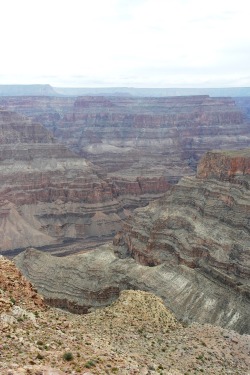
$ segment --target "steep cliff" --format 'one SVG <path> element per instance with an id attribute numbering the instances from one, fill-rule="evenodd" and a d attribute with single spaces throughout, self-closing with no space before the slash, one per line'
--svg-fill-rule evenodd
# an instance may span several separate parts
<path id="1" fill-rule="evenodd" d="M 64 239 L 89 238 L 94 238 L 110 237 L 120 226 L 121 220 L 127 215 L 120 203 L 115 198 L 116 191 L 112 183 L 103 180 L 99 177 L 101 173 L 100 168 L 96 167 L 85 159 L 79 157 L 63 145 L 57 143 L 49 131 L 40 124 L 26 117 L 4 110 L 0 110 L 0 228 L 1 238 L 0 251 L 5 251 L 32 246 L 59 245 Z"/>
<path id="2" fill-rule="evenodd" d="M 195 174 L 197 162 L 203 153 L 211 149 L 236 149 L 247 147 L 250 142 L 250 127 L 242 110 L 236 106 L 234 100 L 227 98 L 212 98 L 203 96 L 152 98 L 112 97 L 89 96 L 74 98 L 47 97 L 0 98 L 0 104 L 29 116 L 45 125 L 54 135 L 58 139 L 69 147 L 103 169 L 118 189 L 120 195 L 128 206 L 139 206 L 136 198 L 144 195 L 143 199 L 145 203 L 169 189 L 169 183 L 177 182 L 181 177 Z"/>
<path id="3" fill-rule="evenodd" d="M 123 233 L 117 235 L 115 242 L 124 244 L 129 253 L 141 263 L 151 265 L 159 264 L 166 261 L 175 264 L 184 264 L 192 268 L 197 268 L 212 274 L 234 286 L 245 294 L 249 294 L 247 286 L 249 281 L 250 271 L 250 228 L 249 224 L 250 202 L 250 192 L 249 188 L 250 174 L 250 151 L 248 149 L 234 152 L 209 152 L 202 158 L 198 168 L 197 177 L 185 177 L 169 192 L 161 200 L 154 202 L 147 207 L 140 209 L 126 222 Z"/>
<path id="4" fill-rule="evenodd" d="M 185 177 L 159 200 L 151 203 L 146 207 L 135 210 L 133 215 L 127 220 L 122 231 L 115 236 L 114 246 L 108 244 L 92 252 L 58 259 L 31 249 L 19 255 L 14 261 L 52 305 L 66 307 L 74 311 L 86 312 L 89 308 L 103 306 L 113 301 L 122 289 L 139 289 L 153 292 L 162 297 L 166 305 L 175 313 L 178 318 L 188 322 L 195 321 L 214 324 L 232 328 L 240 332 L 250 332 L 249 310 L 250 306 L 249 280 L 250 270 L 250 233 L 249 218 L 250 208 L 249 171 L 248 167 L 250 158 L 249 149 L 235 152 L 210 152 L 206 154 L 199 165 L 197 177 Z M 219 164 L 221 173 L 217 173 Z M 235 160 L 239 162 L 236 169 Z M 225 180 L 224 175 L 231 177 Z"/>

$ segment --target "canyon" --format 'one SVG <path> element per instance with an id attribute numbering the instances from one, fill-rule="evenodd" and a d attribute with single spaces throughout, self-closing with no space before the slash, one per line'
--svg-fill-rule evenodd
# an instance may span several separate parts
<path id="1" fill-rule="evenodd" d="M 29 246 L 44 247 L 43 250 L 59 254 L 81 251 L 83 242 L 86 249 L 91 248 L 112 238 L 116 231 L 120 230 L 123 221 L 135 207 L 145 206 L 152 200 L 159 198 L 184 176 L 191 176 L 195 174 L 198 160 L 205 151 L 212 149 L 240 149 L 248 146 L 250 142 L 250 128 L 247 113 L 248 103 L 247 99 L 237 105 L 235 100 L 228 98 L 213 98 L 205 96 L 154 98 L 110 97 L 10 96 L 0 96 L 2 131 L 1 147 L 2 169 L 1 173 L 2 189 L 1 193 L 2 227 L 3 240 L 1 251 L 10 250 L 9 255 L 15 255 L 15 249 L 21 249 Z M 39 86 L 35 89 L 42 92 L 43 88 Z"/>
<path id="2" fill-rule="evenodd" d="M 246 150 L 209 152 L 200 160 L 196 177 L 184 177 L 160 199 L 150 203 L 145 207 L 136 209 L 124 224 L 123 230 L 117 233 L 113 242 L 86 253 L 59 258 L 31 248 L 15 257 L 15 263 L 27 278 L 37 287 L 39 291 L 52 306 L 64 307 L 75 312 L 87 312 L 94 308 L 99 308 L 109 304 L 117 298 L 122 289 L 138 289 L 152 292 L 161 297 L 168 308 L 175 314 L 178 319 L 189 324 L 194 321 L 201 323 L 210 323 L 235 330 L 241 333 L 250 333 L 249 317 L 250 297 L 249 291 L 250 255 L 249 215 L 250 211 L 250 150 Z"/>
<path id="3" fill-rule="evenodd" d="M 162 298 L 166 306 L 183 322 L 211 323 L 243 333 L 249 333 L 249 201 L 249 153 L 250 135 L 248 99 L 214 98 L 204 95 L 187 97 L 145 98 L 99 96 L 93 97 L 25 96 L 0 98 L 0 158 L 0 209 L 1 253 L 12 257 L 20 253 L 14 259 L 17 266 L 45 298 L 46 302 L 55 307 L 66 308 L 75 313 L 86 313 L 114 302 L 123 290 L 132 289 L 152 292 Z"/>
<path id="4" fill-rule="evenodd" d="M 120 203 L 114 199 L 115 191 L 112 183 L 102 180 L 100 168 L 95 167 L 91 162 L 79 157 L 62 144 L 57 143 L 49 131 L 40 124 L 22 115 L 5 110 L 0 110 L 0 214 L 1 252 L 21 249 L 30 246 L 39 247 L 49 245 L 55 245 L 55 251 L 59 245 L 66 241 L 94 237 L 97 243 L 99 237 L 108 238 L 119 228 L 119 223 L 127 215 Z"/>
<path id="5" fill-rule="evenodd" d="M 207 151 L 213 149 L 239 149 L 250 146 L 250 130 L 249 121 L 242 107 L 236 105 L 235 100 L 228 98 L 214 98 L 203 96 L 154 98 L 116 97 L 101 96 L 69 97 L 0 97 L 0 104 L 9 110 L 21 113 L 44 125 L 51 132 L 58 141 L 66 145 L 69 149 L 100 167 L 106 180 L 111 181 L 116 190 L 116 194 L 122 200 L 125 207 L 134 208 L 147 203 L 151 200 L 159 197 L 170 188 L 171 184 L 178 182 L 181 177 L 195 175 L 198 159 Z"/>

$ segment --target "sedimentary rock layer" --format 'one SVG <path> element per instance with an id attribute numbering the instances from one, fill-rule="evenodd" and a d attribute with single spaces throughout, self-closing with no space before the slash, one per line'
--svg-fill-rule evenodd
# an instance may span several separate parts
<path id="1" fill-rule="evenodd" d="M 132 258 L 121 259 L 116 256 L 112 245 L 108 244 L 90 252 L 61 258 L 52 256 L 34 249 L 29 249 L 19 254 L 15 259 L 15 263 L 22 272 L 36 287 L 50 305 L 68 309 L 77 313 L 86 313 L 93 308 L 106 306 L 117 299 L 121 290 L 134 289 L 149 291 L 161 297 L 164 301 L 165 305 L 173 311 L 178 318 L 188 323 L 195 321 L 202 323 L 211 323 L 246 333 L 250 331 L 249 322 L 249 301 L 246 297 L 209 275 L 204 274 L 185 265 L 173 265 L 166 262 L 153 268 L 139 264 Z"/>
<path id="2" fill-rule="evenodd" d="M 116 190 L 111 182 L 102 180 L 100 168 L 96 167 L 85 159 L 79 157 L 63 145 L 57 143 L 49 131 L 40 124 L 30 119 L 12 112 L 0 110 L 0 227 L 1 239 L 0 250 L 4 251 L 31 246 L 41 246 L 58 243 L 66 238 L 110 237 L 120 226 L 120 221 L 127 215 L 119 201 L 115 199 Z"/>
<path id="3" fill-rule="evenodd" d="M 250 269 L 250 227 L 249 223 L 250 211 L 249 166 L 250 154 L 249 149 L 235 152 L 210 152 L 201 160 L 197 177 L 185 177 L 159 200 L 151 203 L 146 207 L 135 210 L 133 215 L 125 223 L 123 231 L 117 234 L 114 240 L 114 246 L 108 245 L 91 252 L 61 259 L 49 256 L 31 249 L 19 255 L 16 259 L 16 264 L 35 285 L 51 304 L 77 311 L 85 312 L 92 307 L 100 307 L 113 301 L 122 289 L 139 289 L 153 292 L 162 297 L 169 308 L 180 318 L 188 322 L 192 321 L 207 322 L 235 329 L 241 332 L 249 332 L 250 287 L 249 283 Z M 237 169 L 234 165 L 238 161 Z"/>
<path id="4" fill-rule="evenodd" d="M 205 96 L 153 98 L 106 97 L 93 97 L 89 96 L 75 98 L 45 97 L 1 98 L 1 104 L 30 116 L 43 124 L 52 131 L 55 137 L 103 169 L 118 188 L 120 195 L 133 197 L 145 194 L 161 194 L 169 189 L 169 183 L 176 182 L 183 176 L 194 174 L 198 160 L 203 153 L 211 149 L 236 149 L 249 146 L 250 140 L 250 127 L 241 109 L 229 98 L 212 98 Z M 151 199 L 145 197 L 145 202 Z"/>
<path id="5" fill-rule="evenodd" d="M 240 291 L 247 294 L 250 271 L 250 226 L 249 222 L 250 206 L 250 191 L 249 187 L 250 175 L 249 163 L 250 159 L 250 149 L 234 152 L 208 152 L 202 159 L 199 165 L 197 177 L 188 177 L 184 178 L 160 200 L 152 203 L 147 207 L 136 210 L 134 215 L 125 223 L 124 231 L 116 236 L 115 243 L 120 244 L 135 258 L 142 264 L 155 265 L 166 261 L 175 264 L 185 264 L 192 268 L 199 268 L 208 273 L 213 273 L 230 284 L 234 285 Z"/>

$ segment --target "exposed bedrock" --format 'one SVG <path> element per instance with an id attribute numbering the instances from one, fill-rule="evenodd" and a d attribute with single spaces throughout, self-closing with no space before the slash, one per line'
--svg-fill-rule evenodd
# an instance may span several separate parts
<path id="1" fill-rule="evenodd" d="M 98 307 L 108 304 L 116 298 L 121 289 L 139 289 L 153 292 L 163 298 L 166 304 L 179 318 L 189 322 L 194 321 L 211 323 L 234 329 L 242 333 L 250 333 L 249 309 L 250 305 L 250 207 L 249 170 L 250 150 L 242 150 L 235 152 L 209 152 L 203 157 L 199 166 L 197 177 L 185 177 L 159 200 L 152 202 L 146 207 L 135 210 L 133 215 L 125 222 L 123 230 L 116 235 L 112 245 L 108 244 L 91 252 L 59 259 L 31 249 L 18 255 L 15 260 L 16 264 L 33 283 L 52 305 L 69 308 L 73 311 L 85 312 L 92 307 Z M 205 174 L 214 169 L 216 173 L 211 176 Z M 235 157 L 240 162 L 235 169 Z M 223 175 L 217 173 L 218 164 Z M 224 172 L 231 178 L 224 179 Z M 233 164 L 234 175 L 230 172 Z"/>
<path id="2" fill-rule="evenodd" d="M 227 180 L 231 181 L 235 183 L 242 180 L 242 183 L 247 183 L 247 180 L 249 180 L 250 172 L 250 149 L 241 150 L 235 151 L 230 150 L 222 152 L 218 152 L 214 151 L 206 153 L 199 163 L 197 173 L 197 178 L 215 178 L 221 180 Z"/>
<path id="3" fill-rule="evenodd" d="M 0 110 L 0 229 L 1 241 L 0 252 L 31 246 L 41 246 L 58 243 L 67 238 L 73 239 L 80 238 L 109 238 L 120 228 L 121 222 L 128 214 L 118 196 L 117 189 L 112 182 L 101 178 L 102 171 L 86 159 L 79 157 L 65 146 L 57 143 L 50 132 L 40 124 L 28 118 L 6 110 Z"/>
<path id="4" fill-rule="evenodd" d="M 125 250 L 142 264 L 155 265 L 167 261 L 176 264 L 185 264 L 193 268 L 200 267 L 209 272 L 214 270 L 223 276 L 232 277 L 231 281 L 237 284 L 241 280 L 248 281 L 250 273 L 250 223 L 249 219 L 250 211 L 250 191 L 249 186 L 250 176 L 249 171 L 250 149 L 234 152 L 209 152 L 202 158 L 198 168 L 197 177 L 185 177 L 158 201 L 152 202 L 149 206 L 136 210 L 134 215 L 127 220 L 123 231 L 115 236 L 115 244 L 124 246 Z M 225 175 L 230 177 L 230 181 L 225 180 Z"/>
<path id="5" fill-rule="evenodd" d="M 249 333 L 249 310 L 250 304 L 248 299 L 242 294 L 209 275 L 204 274 L 197 269 L 192 269 L 185 265 L 173 265 L 166 262 L 153 268 L 139 264 L 132 258 L 121 259 L 116 256 L 110 243 L 91 252 L 59 258 L 34 249 L 29 249 L 17 256 L 14 260 L 17 266 L 22 272 L 36 287 L 50 305 L 68 309 L 73 312 L 85 313 L 93 308 L 103 307 L 114 301 L 118 296 L 121 290 L 128 289 L 136 289 L 150 291 L 163 298 L 165 305 L 173 311 L 177 318 L 189 323 L 195 321 L 202 323 L 210 323 L 233 329 L 242 333 Z"/>
<path id="6" fill-rule="evenodd" d="M 169 189 L 169 183 L 177 182 L 182 176 L 191 175 L 195 173 L 198 160 L 204 152 L 213 149 L 237 149 L 249 146 L 250 140 L 250 127 L 246 116 L 231 98 L 213 98 L 202 96 L 153 98 L 103 97 L 42 97 L 10 97 L 0 98 L 0 104 L 25 114 L 40 122 L 53 132 L 56 138 L 100 167 L 120 190 L 121 195 L 137 196 L 141 194 L 141 190 L 146 194 L 161 194 Z"/>

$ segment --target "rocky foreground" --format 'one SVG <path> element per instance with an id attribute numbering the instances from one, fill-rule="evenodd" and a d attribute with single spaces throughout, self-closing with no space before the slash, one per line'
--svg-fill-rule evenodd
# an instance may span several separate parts
<path id="1" fill-rule="evenodd" d="M 172 375 L 197 374 L 202 373 L 214 375 L 221 374 L 245 375 L 249 374 L 249 366 L 250 336 L 245 335 L 241 336 L 238 333 L 209 325 L 200 325 L 196 324 L 189 327 L 183 327 L 176 319 L 170 311 L 166 309 L 161 299 L 149 293 L 140 291 L 123 291 L 118 300 L 108 307 L 94 311 L 86 315 L 78 315 L 69 313 L 62 310 L 47 307 L 31 285 L 20 273 L 12 262 L 0 256 L 0 326 L 1 330 L 0 347 L 1 360 L 0 365 L 0 372 L 4 375 L 31 374 L 35 375 L 92 374 L 119 374 L 123 375 L 136 374 L 144 375 L 155 374 Z"/>

